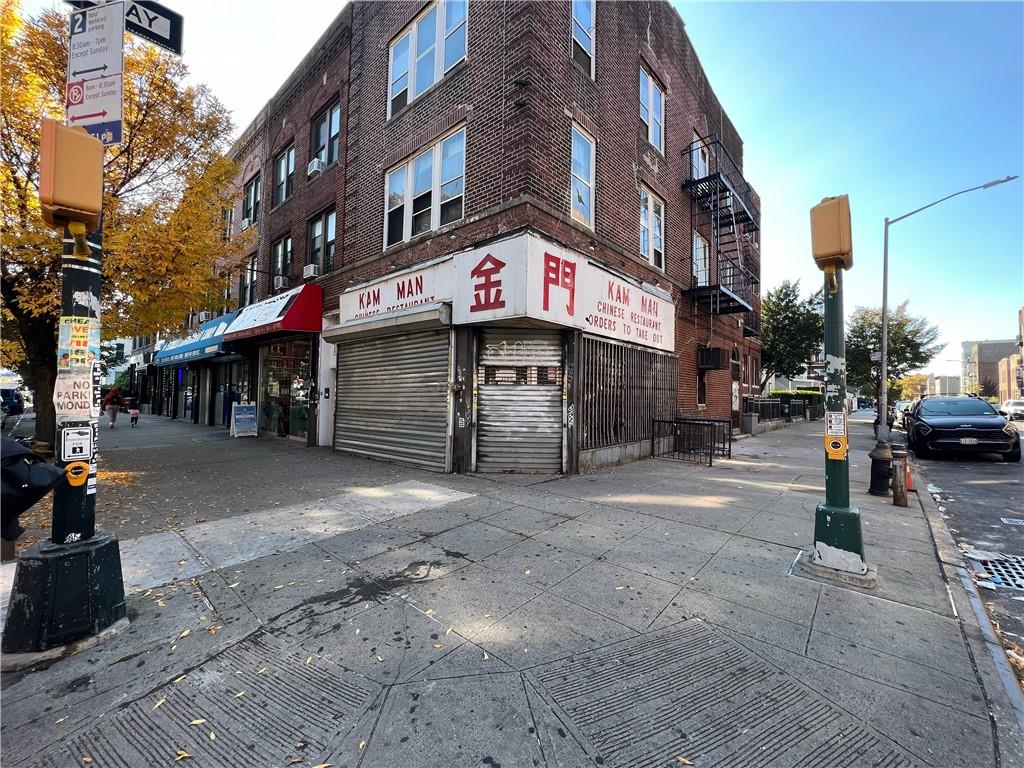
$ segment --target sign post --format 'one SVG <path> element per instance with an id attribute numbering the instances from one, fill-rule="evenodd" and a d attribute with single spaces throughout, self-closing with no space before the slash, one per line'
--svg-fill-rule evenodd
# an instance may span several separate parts
<path id="1" fill-rule="evenodd" d="M 803 567 L 811 573 L 872 588 L 876 582 L 875 572 L 865 564 L 861 518 L 858 508 L 850 507 L 847 415 L 845 411 L 846 369 L 842 281 L 843 271 L 852 267 L 852 248 L 848 197 L 844 196 L 825 199 L 811 210 L 813 258 L 825 274 L 824 306 L 825 400 L 825 501 L 816 506 L 813 554 L 809 562 L 804 560 Z"/>

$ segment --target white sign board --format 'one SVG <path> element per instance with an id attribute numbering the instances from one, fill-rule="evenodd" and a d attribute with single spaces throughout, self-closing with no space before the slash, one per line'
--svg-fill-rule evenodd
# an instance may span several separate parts
<path id="1" fill-rule="evenodd" d="M 846 413 L 830 411 L 826 413 L 826 436 L 847 436 L 847 430 Z"/>
<path id="2" fill-rule="evenodd" d="M 123 43 L 125 20 L 124 2 L 113 2 L 71 14 L 66 92 L 67 124 L 74 127 L 83 127 L 106 145 L 120 144 L 122 138 L 123 68 Z"/>
<path id="3" fill-rule="evenodd" d="M 61 450 L 61 460 L 65 462 L 76 461 L 86 461 L 91 458 L 93 451 L 93 432 L 91 426 L 83 427 L 66 427 L 62 429 Z"/>
<path id="4" fill-rule="evenodd" d="M 340 298 L 340 322 L 345 323 L 406 310 L 419 306 L 453 300 L 453 283 L 452 256 L 446 259 L 370 282 L 343 293 Z"/>
<path id="5" fill-rule="evenodd" d="M 67 371 L 58 373 L 54 388 L 53 400 L 57 417 L 66 420 L 88 421 L 92 415 L 93 388 L 92 383 L 92 372 Z"/>

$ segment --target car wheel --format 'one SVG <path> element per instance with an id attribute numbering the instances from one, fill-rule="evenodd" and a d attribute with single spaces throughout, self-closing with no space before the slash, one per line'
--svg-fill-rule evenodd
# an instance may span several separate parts
<path id="1" fill-rule="evenodd" d="M 920 459 L 931 458 L 931 452 L 919 441 L 915 439 L 913 445 L 913 449 L 916 457 Z"/>
<path id="2" fill-rule="evenodd" d="M 1010 452 L 1002 456 L 1004 462 L 1021 462 L 1021 447 L 1019 443 Z"/>

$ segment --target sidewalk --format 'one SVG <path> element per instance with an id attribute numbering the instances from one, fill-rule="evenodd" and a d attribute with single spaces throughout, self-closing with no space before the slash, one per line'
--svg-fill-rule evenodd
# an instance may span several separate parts
<path id="1" fill-rule="evenodd" d="M 45 669 L 3 676 L 3 760 L 5 765 L 147 767 L 189 763 L 199 766 L 681 766 L 1021 766 L 1024 743 L 959 582 L 946 586 L 927 517 L 915 500 L 904 510 L 866 494 L 870 426 L 854 424 L 851 497 L 863 512 L 868 561 L 879 569 L 879 587 L 870 591 L 820 582 L 791 572 L 799 550 L 811 546 L 814 507 L 823 495 L 820 421 L 735 443 L 733 457 L 709 469 L 666 460 L 644 461 L 586 476 L 548 478 L 444 476 L 302 448 L 280 441 L 231 441 L 210 430 L 152 420 L 143 430 L 104 433 L 100 451 L 110 471 L 132 472 L 133 484 L 102 499 L 120 512 L 100 519 L 120 534 L 132 625 L 121 634 Z"/>

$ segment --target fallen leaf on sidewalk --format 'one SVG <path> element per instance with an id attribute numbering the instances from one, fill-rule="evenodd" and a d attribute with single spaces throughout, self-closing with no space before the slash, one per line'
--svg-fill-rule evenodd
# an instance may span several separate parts
<path id="1" fill-rule="evenodd" d="M 265 666 L 257 670 L 256 674 L 258 675 L 266 673 L 269 669 Z"/>
<path id="2" fill-rule="evenodd" d="M 322 763 L 311 767 L 312 768 L 331 768 L 332 764 L 326 763 Z"/>
<path id="3" fill-rule="evenodd" d="M 189 636 L 190 635 L 190 631 L 189 629 L 185 629 L 179 636 L 178 638 L 179 640 Z"/>
<path id="4" fill-rule="evenodd" d="M 211 731 L 209 733 L 209 739 L 212 741 L 216 740 L 215 732 Z"/>
<path id="5" fill-rule="evenodd" d="M 180 761 L 184 759 L 191 759 L 192 755 L 183 749 L 178 749 L 176 752 L 175 762 Z"/>
<path id="6" fill-rule="evenodd" d="M 427 616 L 431 616 L 433 613 L 433 609 L 428 609 L 425 611 L 425 615 Z"/>
<path id="7" fill-rule="evenodd" d="M 189 724 L 191 726 L 201 725 L 205 723 L 207 721 L 204 719 L 194 719 L 196 720 L 192 720 Z"/>
<path id="8" fill-rule="evenodd" d="M 382 656 L 378 655 L 379 656 L 376 656 L 377 661 L 382 663 L 384 660 Z"/>
<path id="9" fill-rule="evenodd" d="M 675 758 L 677 762 L 683 765 L 689 766 L 693 766 L 694 764 L 693 762 L 681 756 L 676 756 Z"/>
<path id="10" fill-rule="evenodd" d="M 307 664 L 305 665 L 310 665 L 312 661 L 313 658 L 311 654 L 310 656 L 308 656 L 305 663 Z"/>
<path id="11" fill-rule="evenodd" d="M 229 583 L 228 588 L 237 588 L 235 587 L 239 586 L 240 582 L 236 582 L 234 583 L 230 584 Z"/>
<path id="12" fill-rule="evenodd" d="M 531 569 L 525 569 L 524 571 L 524 575 L 528 575 L 527 576 L 531 574 Z"/>
<path id="13" fill-rule="evenodd" d="M 184 674 L 171 681 L 175 684 L 179 683 L 187 677 L 187 674 Z"/>
<path id="14" fill-rule="evenodd" d="M 616 591 L 620 591 L 625 589 L 626 588 L 623 584 L 623 586 L 616 586 L 615 589 Z"/>
<path id="15" fill-rule="evenodd" d="M 359 635 L 360 633 L 360 628 L 356 628 L 355 631 L 355 635 Z"/>
<path id="16" fill-rule="evenodd" d="M 453 631 L 454 627 L 453 626 L 449 626 L 445 632 L 446 636 L 450 635 Z"/>
<path id="17" fill-rule="evenodd" d="M 232 697 L 236 699 L 240 698 L 245 695 L 246 692 L 243 690 L 244 691 L 240 691 Z"/>
<path id="18" fill-rule="evenodd" d="M 54 724 L 59 724 L 64 721 L 68 718 L 68 716 L 64 716 L 55 721 Z"/>
<path id="19" fill-rule="evenodd" d="M 83 756 L 82 759 L 83 764 L 89 765 L 88 764 L 93 764 L 93 758 L 92 758 L 88 756 Z"/>
<path id="20" fill-rule="evenodd" d="M 367 742 L 365 740 L 361 740 L 359 743 L 358 747 L 359 751 L 362 751 L 365 747 Z"/>
<path id="21" fill-rule="evenodd" d="M 442 643 L 434 643 L 433 646 L 436 649 L 440 649 L 444 648 L 444 644 Z"/>
<path id="22" fill-rule="evenodd" d="M 488 661 L 490 658 L 487 652 L 485 650 L 482 655 L 482 657 L 484 661 Z"/>
<path id="23" fill-rule="evenodd" d="M 274 591 L 282 589 L 285 585 L 281 584 L 283 585 L 277 585 L 272 589 L 276 590 Z"/>
<path id="24" fill-rule="evenodd" d="M 293 758 L 286 763 L 286 768 L 299 763 L 304 762 L 306 758 L 303 756 L 299 756 Z"/>
<path id="25" fill-rule="evenodd" d="M 165 698 L 162 698 L 156 702 L 153 707 L 151 711 L 156 709 L 158 708 L 165 703 Z"/>
<path id="26" fill-rule="evenodd" d="M 985 580 L 993 577 L 986 572 L 979 572 L 975 574 L 977 579 Z"/>

